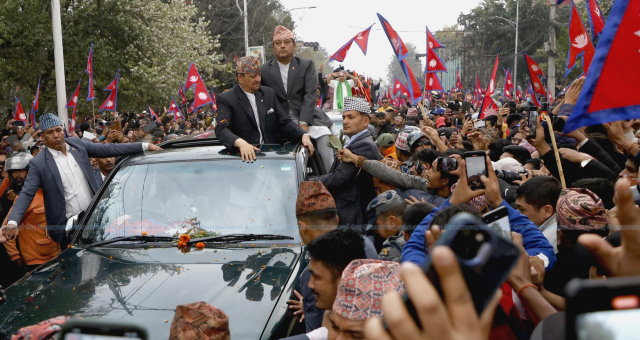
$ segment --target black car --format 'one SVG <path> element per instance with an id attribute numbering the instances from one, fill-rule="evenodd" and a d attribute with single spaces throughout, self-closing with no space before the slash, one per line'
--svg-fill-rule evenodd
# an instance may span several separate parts
<path id="1" fill-rule="evenodd" d="M 148 154 L 139 154 L 121 161 L 107 178 L 86 212 L 68 231 L 73 243 L 55 259 L 46 263 L 8 288 L 5 304 L 0 306 L 0 330 L 12 335 L 20 328 L 60 315 L 136 323 L 146 328 L 150 339 L 167 339 L 176 306 L 203 301 L 224 311 L 229 317 L 232 339 L 267 339 L 287 336 L 295 321 L 286 304 L 307 261 L 302 258 L 302 245 L 297 228 L 295 209 L 298 185 L 305 175 L 316 175 L 323 171 L 316 155 L 309 157 L 307 150 L 299 145 L 262 145 L 256 161 L 251 164 L 242 162 L 239 155 L 224 148 L 209 131 L 196 136 L 173 140 L 163 145 L 164 150 Z M 178 247 L 174 236 L 197 230 L 188 247 Z M 199 236 L 205 236 L 203 249 L 194 246 Z"/>

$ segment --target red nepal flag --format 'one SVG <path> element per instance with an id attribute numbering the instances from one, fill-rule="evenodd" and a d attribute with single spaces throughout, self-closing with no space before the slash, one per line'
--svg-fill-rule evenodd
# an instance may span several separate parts
<path id="1" fill-rule="evenodd" d="M 461 90 L 463 89 L 461 81 L 459 72 L 459 68 L 456 68 L 456 86 L 457 90 Z"/>
<path id="2" fill-rule="evenodd" d="M 514 90 L 514 86 L 512 80 L 511 74 L 509 69 L 506 70 L 502 69 L 506 72 L 505 79 L 504 88 L 505 92 L 505 96 L 510 99 L 514 98 L 512 97 Z"/>
<path id="3" fill-rule="evenodd" d="M 551 103 L 554 99 L 549 89 L 547 89 L 547 98 L 549 103 Z"/>
<path id="4" fill-rule="evenodd" d="M 195 106 L 194 108 L 195 99 L 189 107 L 188 112 L 189 113 L 194 113 L 195 111 Z"/>
<path id="5" fill-rule="evenodd" d="M 491 97 L 490 96 L 494 93 L 495 87 L 495 82 L 497 70 L 499 62 L 499 57 L 500 47 L 498 53 L 495 60 L 491 77 L 483 99 L 482 106 L 480 113 L 479 119 L 484 119 L 487 110 L 492 108 L 497 109 Z"/>
<path id="6" fill-rule="evenodd" d="M 188 90 L 202 80 L 195 66 L 192 62 L 189 68 L 187 77 L 187 81 L 185 82 L 184 91 Z"/>
<path id="7" fill-rule="evenodd" d="M 216 110 L 216 112 L 218 108 L 217 106 L 217 102 L 215 94 L 214 88 L 213 85 L 211 90 L 212 104 L 212 110 Z"/>
<path id="8" fill-rule="evenodd" d="M 185 93 L 184 87 L 182 86 L 182 82 L 180 82 L 180 87 L 179 94 L 181 101 L 181 105 L 186 105 L 187 103 L 187 99 Z"/>
<path id="9" fill-rule="evenodd" d="M 70 131 L 74 131 L 75 130 L 76 120 L 76 105 L 75 107 L 74 105 L 72 114 L 71 123 L 69 129 Z"/>
<path id="10" fill-rule="evenodd" d="M 583 54 L 582 63 L 582 67 L 586 75 L 594 55 L 595 49 L 589 37 L 573 1 L 571 2 L 572 6 L 569 23 L 569 37 L 570 45 L 568 53 L 566 70 L 564 75 L 565 79 L 571 71 L 576 65 L 576 60 L 579 55 Z"/>
<path id="11" fill-rule="evenodd" d="M 69 100 L 65 107 L 66 108 L 74 108 L 78 105 L 77 104 L 79 97 L 79 93 L 81 82 L 81 80 L 80 80 L 76 89 L 74 93 Z"/>
<path id="12" fill-rule="evenodd" d="M 91 100 L 95 99 L 94 89 L 93 82 L 93 44 L 92 42 L 90 49 L 90 51 L 85 72 L 89 74 L 89 79 L 88 90 L 87 101 L 91 101 Z"/>
<path id="13" fill-rule="evenodd" d="M 603 17 L 599 6 L 596 0 L 586 0 L 587 11 L 588 17 L 592 33 L 592 41 L 595 41 L 604 28 L 605 26 L 605 22 Z"/>
<path id="14" fill-rule="evenodd" d="M 413 73 L 407 61 L 403 59 L 400 63 L 406 77 L 408 81 L 408 89 L 410 94 L 407 98 L 412 99 L 412 104 L 416 104 L 418 100 L 422 98 L 421 87 Z"/>
<path id="15" fill-rule="evenodd" d="M 201 80 L 196 83 L 196 85 L 194 95 L 194 104 L 193 102 L 194 109 L 197 109 L 205 105 L 213 103 L 212 99 L 206 86 L 202 80 Z"/>
<path id="16" fill-rule="evenodd" d="M 541 74 L 544 76 L 538 65 L 523 51 L 524 58 L 527 64 L 532 86 L 535 93 L 546 96 L 546 93 L 543 85 L 538 75 Z"/>
<path id="17" fill-rule="evenodd" d="M 393 48 L 396 55 L 398 61 L 402 61 L 404 59 L 410 54 L 404 43 L 397 32 L 392 27 L 388 21 L 378 13 L 377 14 L 382 24 L 383 29 Z"/>
<path id="18" fill-rule="evenodd" d="M 523 99 L 522 98 L 522 93 L 520 87 L 518 86 L 516 90 L 516 98 L 519 100 Z"/>
<path id="19" fill-rule="evenodd" d="M 637 93 L 640 89 L 640 84 L 637 77 L 640 73 L 640 65 L 637 61 L 640 55 L 640 1 L 634 0 L 615 0 L 609 14 L 607 24 L 602 33 L 594 57 L 591 69 L 586 78 L 576 104 L 565 126 L 564 132 L 572 131 L 583 126 L 596 125 L 614 121 L 640 118 L 640 97 Z"/>
<path id="20" fill-rule="evenodd" d="M 426 76 L 426 83 L 425 90 L 428 91 L 437 91 L 442 92 L 444 91 L 439 78 L 436 73 L 427 73 Z"/>
<path id="21" fill-rule="evenodd" d="M 174 113 L 179 112 L 179 110 L 178 106 L 173 98 L 174 97 L 171 97 L 171 101 L 169 107 L 168 113 Z"/>
<path id="22" fill-rule="evenodd" d="M 159 121 L 159 117 L 157 115 L 152 109 L 150 106 L 148 106 L 150 114 L 152 118 L 152 120 Z"/>
<path id="23" fill-rule="evenodd" d="M 31 124 L 35 126 L 36 120 L 36 113 L 39 109 L 39 102 L 40 82 L 40 78 L 39 80 L 37 90 L 34 99 L 32 103 L 32 106 L 30 110 L 31 116 Z"/>
<path id="24" fill-rule="evenodd" d="M 393 94 L 396 95 L 399 91 L 401 95 L 406 95 L 404 96 L 410 97 L 410 93 L 408 89 L 398 78 L 394 76 L 394 87 Z"/>
<path id="25" fill-rule="evenodd" d="M 475 90 L 477 95 L 481 95 L 483 91 L 482 90 L 482 86 L 481 86 L 478 74 L 476 72 L 476 79 Z"/>
<path id="26" fill-rule="evenodd" d="M 532 104 L 533 102 L 534 106 L 539 107 L 541 106 L 536 94 L 533 90 L 531 86 L 531 82 L 529 82 L 528 85 L 528 93 L 532 99 Z"/>
<path id="27" fill-rule="evenodd" d="M 21 105 L 21 102 L 17 99 L 19 98 L 15 97 L 16 103 L 16 108 L 14 118 L 15 121 L 21 121 L 26 123 L 27 121 L 27 117 Z"/>
<path id="28" fill-rule="evenodd" d="M 353 42 L 353 39 L 349 41 L 344 45 L 335 53 L 329 58 L 329 62 L 336 60 L 340 62 L 343 62 Z"/>
<path id="29" fill-rule="evenodd" d="M 99 112 L 106 111 L 117 111 L 117 91 L 119 80 L 119 70 L 118 70 L 115 78 L 107 87 L 104 91 L 110 91 L 109 95 L 105 101 L 99 109 Z"/>
<path id="30" fill-rule="evenodd" d="M 427 45 L 429 49 L 434 49 L 442 48 L 446 47 L 442 44 L 435 38 L 427 27 L 426 29 L 427 33 Z"/>
<path id="31" fill-rule="evenodd" d="M 371 29 L 371 27 L 376 24 L 375 23 L 365 30 L 359 33 L 355 36 L 353 40 L 361 49 L 364 55 L 366 55 L 368 44 L 368 40 Z"/>
<path id="32" fill-rule="evenodd" d="M 439 72 L 437 71 L 447 72 L 447 69 L 445 65 L 437 54 L 433 49 L 428 49 L 427 52 L 427 60 L 426 62 L 425 73 L 432 72 Z"/>

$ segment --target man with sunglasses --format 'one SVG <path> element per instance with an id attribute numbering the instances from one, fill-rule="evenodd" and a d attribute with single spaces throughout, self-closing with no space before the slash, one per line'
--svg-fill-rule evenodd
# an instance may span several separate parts
<path id="1" fill-rule="evenodd" d="M 390 106 L 390 102 L 388 98 L 384 98 L 381 100 L 382 106 L 379 108 L 378 108 L 377 112 L 385 112 L 388 110 L 386 109 L 393 108 Z"/>

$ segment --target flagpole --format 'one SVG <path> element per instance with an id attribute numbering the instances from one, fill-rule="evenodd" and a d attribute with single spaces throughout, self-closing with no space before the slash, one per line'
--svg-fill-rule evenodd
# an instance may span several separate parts
<path id="1" fill-rule="evenodd" d="M 95 102 L 96 101 L 92 100 L 92 108 L 93 106 L 92 110 L 93 114 L 92 117 L 92 121 L 93 119 L 95 123 Z"/>
<path id="2" fill-rule="evenodd" d="M 559 175 L 561 182 L 562 188 L 566 190 L 566 185 L 563 170 L 562 165 L 557 146 L 555 136 L 555 134 L 553 130 L 552 123 L 550 118 L 549 115 L 545 115 L 547 116 L 545 117 L 549 131 L 555 156 L 557 164 Z M 533 95 L 535 96 L 535 92 Z"/>

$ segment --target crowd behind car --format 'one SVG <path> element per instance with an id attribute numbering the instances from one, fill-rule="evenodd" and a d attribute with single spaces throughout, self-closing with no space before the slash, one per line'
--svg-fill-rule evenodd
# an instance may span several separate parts
<path id="1" fill-rule="evenodd" d="M 640 210 L 633 198 L 638 182 L 640 120 L 627 120 L 582 128 L 565 134 L 553 130 L 545 118 L 529 121 L 531 111 L 542 112 L 531 104 L 531 97 L 516 101 L 498 96 L 491 99 L 497 109 L 483 117 L 462 92 L 449 95 L 435 93 L 414 105 L 403 99 L 401 106 L 391 106 L 391 98 L 381 97 L 379 108 L 372 97 L 365 108 L 352 109 L 351 99 L 345 100 L 343 132 L 353 140 L 365 138 L 376 145 L 374 151 L 349 146 L 335 150 L 335 164 L 322 176 L 310 178 L 300 184 L 296 208 L 299 232 L 311 259 L 290 302 L 290 308 L 307 330 L 299 339 L 369 338 L 374 339 L 512 339 L 529 338 L 544 321 L 568 310 L 566 287 L 572 279 L 597 280 L 613 277 L 640 275 L 640 230 L 623 226 L 640 226 Z M 463 212 L 478 217 L 500 207 L 507 208 L 512 242 L 519 248 L 520 258 L 479 316 L 456 256 L 449 247 L 436 244 L 449 231 L 448 221 Z M 76 124 L 70 135 L 93 143 L 157 143 L 215 129 L 215 113 L 196 112 L 181 120 L 164 113 L 155 120 L 145 111 L 139 114 L 128 113 L 90 117 Z M 5 287 L 65 250 L 50 239 L 41 220 L 23 221 L 16 240 L 3 240 L 1 285 Z M 18 127 L 9 119 L 1 133 L 0 155 L 3 165 L 38 154 L 44 145 L 37 126 Z M 27 176 L 24 164 L 4 169 L 0 190 L 3 224 Z M 175 323 L 186 313 L 201 313 L 216 321 L 215 331 L 222 339 L 232 334 L 225 312 L 203 303 L 188 301 L 177 307 Z M 571 112 L 585 81 L 580 77 L 551 102 L 543 102 L 549 116 L 565 119 Z M 465 172 L 468 152 L 481 152 L 486 163 L 486 174 L 472 178 Z M 91 159 L 99 183 L 103 182 L 118 161 L 114 158 Z M 421 271 L 426 261 L 437 271 L 437 282 L 430 281 Z M 401 297 L 405 292 L 413 304 L 421 325 L 415 322 Z M 319 92 L 327 91 L 325 103 L 334 102 L 326 85 L 332 81 L 320 78 Z M 348 192 L 342 185 L 348 181 L 354 189 Z M 338 69 L 331 77 L 347 77 Z M 353 97 L 367 97 L 362 90 Z M 557 332 L 566 332 L 556 323 Z"/>

